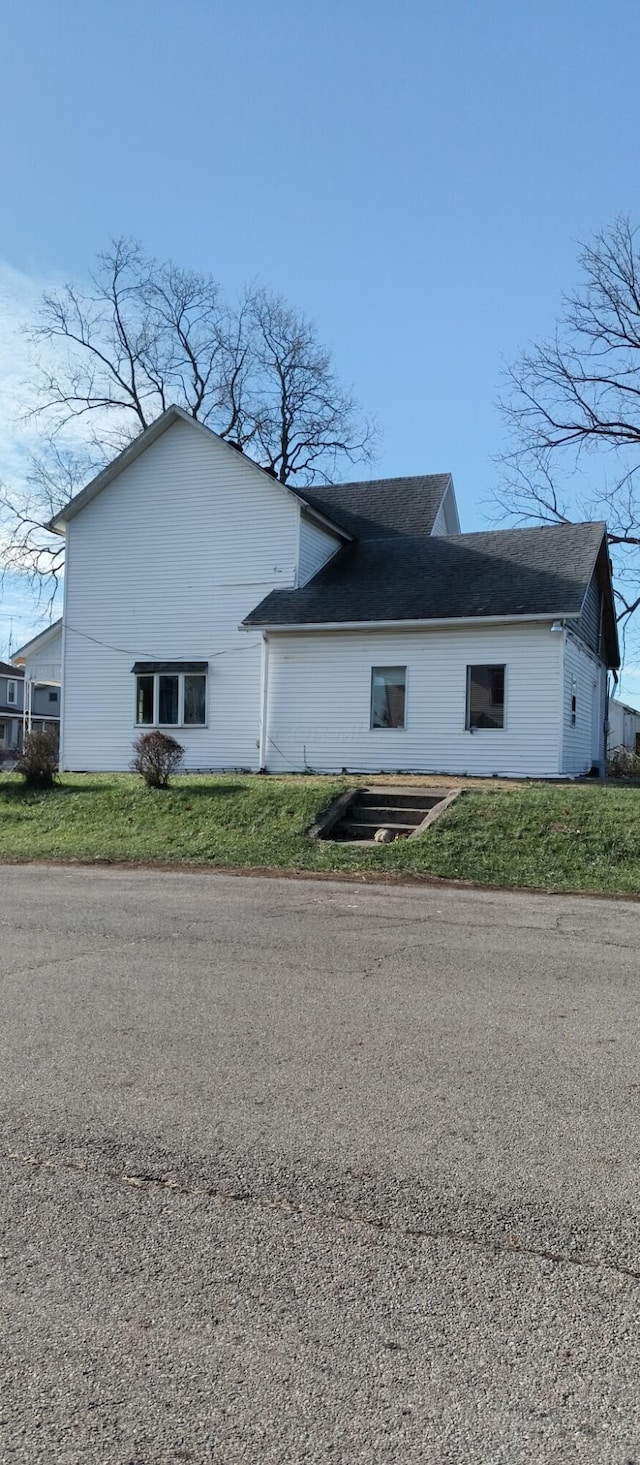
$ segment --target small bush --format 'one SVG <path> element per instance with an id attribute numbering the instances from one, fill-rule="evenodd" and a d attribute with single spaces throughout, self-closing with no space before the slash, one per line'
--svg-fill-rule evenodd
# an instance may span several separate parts
<path id="1" fill-rule="evenodd" d="M 184 748 L 176 739 L 157 730 L 140 736 L 133 745 L 135 757 L 132 762 L 132 769 L 143 777 L 148 787 L 165 788 L 168 784 L 170 776 L 178 770 L 184 757 Z"/>
<path id="2" fill-rule="evenodd" d="M 17 771 L 22 775 L 26 787 L 43 789 L 52 787 L 55 780 L 58 764 L 58 733 L 56 728 L 51 727 L 43 730 L 33 731 L 25 735 L 24 746 L 17 764 Z"/>
<path id="3" fill-rule="evenodd" d="M 612 750 L 609 756 L 607 767 L 608 776 L 614 778 L 640 778 L 640 755 L 631 750 L 624 747 L 619 747 Z"/>

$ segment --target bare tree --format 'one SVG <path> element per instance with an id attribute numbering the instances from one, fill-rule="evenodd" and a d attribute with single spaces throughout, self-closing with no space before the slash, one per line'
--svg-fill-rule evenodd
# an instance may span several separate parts
<path id="1" fill-rule="evenodd" d="M 562 522 L 593 516 L 607 518 L 611 543 L 617 547 L 619 616 L 624 622 L 640 607 L 640 478 L 640 241 L 628 217 L 621 216 L 580 250 L 581 284 L 563 300 L 562 312 L 553 335 L 530 347 L 506 372 L 506 392 L 500 404 L 509 433 L 508 448 L 501 457 L 502 485 L 497 494 L 499 505 L 522 520 Z"/>
<path id="2" fill-rule="evenodd" d="M 292 479 L 306 483 L 333 478 L 340 460 L 359 461 L 371 458 L 372 424 L 360 421 L 358 405 L 352 394 L 341 386 L 332 365 L 330 353 L 318 344 L 312 324 L 279 297 L 262 290 L 253 294 L 247 306 L 250 346 L 250 365 L 245 404 L 252 443 L 257 445 L 258 457 L 284 484 Z"/>
<path id="3" fill-rule="evenodd" d="M 101 467 L 173 402 L 247 451 L 282 482 L 328 480 L 343 462 L 371 461 L 376 430 L 362 415 L 354 396 L 339 383 L 329 352 L 318 343 L 313 325 L 280 297 L 254 286 L 237 305 L 229 305 L 213 277 L 150 258 L 138 242 L 119 238 L 99 259 L 86 289 L 69 284 L 44 296 L 39 320 L 30 334 L 44 361 L 30 418 L 42 432 L 42 450 L 31 464 L 27 488 L 0 487 L 0 515 L 5 525 L 5 568 L 27 571 L 34 584 L 55 583 L 63 567 L 63 546 L 46 531 L 51 516 Z"/>

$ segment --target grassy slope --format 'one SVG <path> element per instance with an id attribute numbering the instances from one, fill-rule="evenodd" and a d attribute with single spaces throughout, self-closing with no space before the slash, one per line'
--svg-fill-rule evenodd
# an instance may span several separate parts
<path id="1" fill-rule="evenodd" d="M 303 832 L 317 813 L 347 784 L 345 780 L 278 779 L 228 775 L 180 778 L 168 792 L 150 792 L 132 775 L 65 775 L 51 794 L 25 794 L 15 776 L 0 776 L 0 859 L 59 859 L 185 862 L 327 870 L 409 872 L 467 879 L 489 884 L 640 894 L 640 789 L 620 787 L 528 785 L 497 791 L 494 786 L 465 792 L 448 814 L 421 839 L 366 850 L 308 841 Z"/>

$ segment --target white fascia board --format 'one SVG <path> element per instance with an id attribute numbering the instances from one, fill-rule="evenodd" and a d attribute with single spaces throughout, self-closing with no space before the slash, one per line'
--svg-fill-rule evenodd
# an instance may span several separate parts
<path id="1" fill-rule="evenodd" d="M 456 526 L 453 531 L 448 531 L 449 533 L 458 534 L 461 532 L 460 522 L 454 485 L 452 475 L 449 475 L 449 481 L 440 505 L 445 504 L 445 520 L 447 516 L 447 510 L 446 501 L 448 500 L 451 505 Z"/>
<path id="2" fill-rule="evenodd" d="M 221 437 L 212 429 L 177 405 L 171 405 L 148 427 L 140 432 L 133 441 L 57 514 L 49 521 L 47 528 L 53 533 L 64 535 L 67 523 L 72 519 L 104 489 L 152 445 L 166 431 L 179 420 L 215 440 L 225 450 L 241 460 L 253 471 L 268 479 L 269 482 L 298 503 L 303 501 L 302 495 L 279 480 L 245 454 Z M 327 522 L 338 535 L 342 533 L 337 526 Z"/>
<path id="3" fill-rule="evenodd" d="M 353 542 L 354 536 L 347 531 L 341 528 L 330 519 L 307 503 L 301 491 L 298 497 L 304 515 L 318 522 L 329 529 L 330 532 L 341 539 L 348 542 Z"/>
<path id="4" fill-rule="evenodd" d="M 271 634 L 287 634 L 291 632 L 325 632 L 388 630 L 417 630 L 441 629 L 449 627 L 463 627 L 471 629 L 477 626 L 536 623 L 541 624 L 557 621 L 577 619 L 577 613 L 573 611 L 553 613 L 452 618 L 433 618 L 422 620 L 359 621 L 345 622 L 282 624 L 257 623 L 241 624 L 238 629 L 245 630 L 261 630 Z"/>
<path id="5" fill-rule="evenodd" d="M 49 640 L 61 632 L 62 624 L 62 618 L 60 618 L 29 641 L 16 651 L 11 658 L 12 664 L 25 659 L 25 653 L 29 652 L 38 651 L 48 644 Z"/>

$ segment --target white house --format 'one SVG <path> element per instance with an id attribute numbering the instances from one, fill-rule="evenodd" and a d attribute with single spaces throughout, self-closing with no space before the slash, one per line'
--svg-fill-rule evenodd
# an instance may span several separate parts
<path id="1" fill-rule="evenodd" d="M 609 753 L 623 748 L 634 753 L 640 753 L 640 711 L 628 705 L 617 699 L 611 699 L 609 703 L 608 716 L 608 749 Z"/>
<path id="2" fill-rule="evenodd" d="M 155 727 L 170 729 L 184 745 L 186 769 L 410 771 L 549 776 L 586 773 L 604 762 L 608 670 L 619 662 L 605 524 L 562 525 L 462 535 L 450 474 L 299 489 L 282 485 L 243 453 L 172 406 L 51 522 L 68 541 L 61 646 L 63 694 L 60 764 L 70 770 L 126 770 L 139 732 Z"/>

